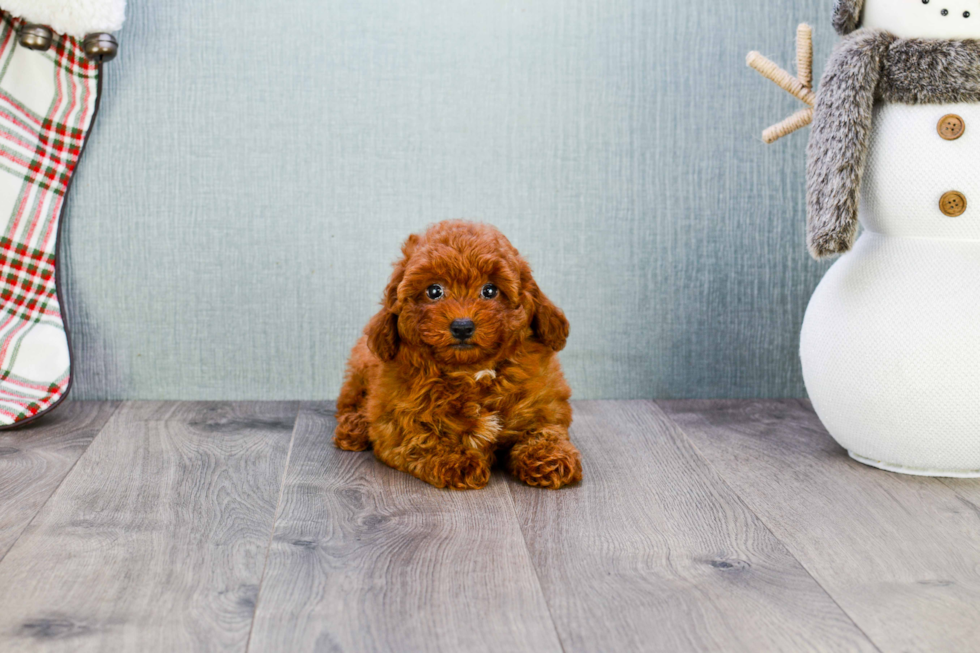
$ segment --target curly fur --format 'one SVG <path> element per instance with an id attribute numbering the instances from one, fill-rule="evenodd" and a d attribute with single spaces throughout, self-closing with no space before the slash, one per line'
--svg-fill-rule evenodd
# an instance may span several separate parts
<path id="1" fill-rule="evenodd" d="M 861 29 L 846 37 L 835 48 L 821 81 L 807 152 L 807 192 L 808 246 L 815 259 L 846 252 L 851 248 L 857 232 L 859 195 L 872 126 L 874 104 L 879 101 L 909 104 L 937 104 L 980 101 L 980 41 L 953 41 L 922 39 L 901 39 L 880 30 Z"/>
<path id="2" fill-rule="evenodd" d="M 836 31 L 842 35 L 848 34 L 854 31 L 860 23 L 861 13 L 864 4 L 864 0 L 836 0 L 833 13 L 833 25 Z"/>
<path id="3" fill-rule="evenodd" d="M 512 475 L 532 486 L 556 489 L 582 479 L 580 454 L 568 437 L 571 421 L 570 392 L 556 355 L 566 343 L 570 325 L 564 315 L 539 289 L 525 260 L 502 234 L 491 226 L 450 220 L 433 226 L 425 234 L 408 237 L 384 295 L 381 310 L 368 322 L 365 333 L 352 352 L 337 409 L 336 446 L 357 452 L 371 447 L 382 462 L 441 488 L 472 489 L 486 486 L 496 455 L 504 456 Z M 477 325 L 468 349 L 460 349 L 448 329 L 451 321 L 469 317 Z M 433 302 L 426 295 L 426 289 L 435 282 L 446 288 L 445 297 Z M 494 283 L 500 292 L 493 300 L 480 296 L 486 283 Z"/>

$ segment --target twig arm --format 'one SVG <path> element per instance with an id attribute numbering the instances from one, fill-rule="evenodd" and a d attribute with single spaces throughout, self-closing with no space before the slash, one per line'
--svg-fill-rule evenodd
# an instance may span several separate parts
<path id="1" fill-rule="evenodd" d="M 817 97 L 812 88 L 813 83 L 812 66 L 813 57 L 812 30 L 806 23 L 798 25 L 796 37 L 796 56 L 797 76 L 793 76 L 757 51 L 750 52 L 747 56 L 746 64 L 787 92 L 806 104 L 808 108 L 797 112 L 779 123 L 770 127 L 763 132 L 763 142 L 771 143 L 810 124 L 812 120 Z"/>
<path id="2" fill-rule="evenodd" d="M 763 135 L 763 141 L 769 145 L 779 139 L 807 126 L 812 123 L 814 108 L 806 108 L 801 110 L 782 121 L 764 130 Z"/>
<path id="3" fill-rule="evenodd" d="M 799 80 L 757 51 L 753 51 L 748 54 L 746 61 L 747 65 L 752 68 L 787 92 L 811 107 L 815 105 L 816 95 Z"/>
<path id="4" fill-rule="evenodd" d="M 813 52 L 812 35 L 812 29 L 807 23 L 801 23 L 797 29 L 797 78 L 804 87 L 811 90 L 813 86 L 812 73 Z"/>

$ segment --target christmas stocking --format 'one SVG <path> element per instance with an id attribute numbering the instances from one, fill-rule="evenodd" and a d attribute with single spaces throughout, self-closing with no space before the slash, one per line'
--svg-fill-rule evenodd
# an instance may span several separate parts
<path id="1" fill-rule="evenodd" d="M 4 0 L 5 10 L 25 3 L 21 13 L 32 23 L 3 11 L 0 24 L 0 429 L 21 424 L 48 411 L 64 399 L 71 383 L 70 348 L 58 290 L 57 248 L 65 197 L 97 112 L 100 88 L 100 62 L 114 55 L 114 39 L 106 33 L 77 37 L 55 32 L 60 21 L 65 29 L 85 28 L 84 17 L 69 12 L 72 2 L 63 0 Z M 121 7 L 121 0 L 107 0 L 111 5 Z"/>

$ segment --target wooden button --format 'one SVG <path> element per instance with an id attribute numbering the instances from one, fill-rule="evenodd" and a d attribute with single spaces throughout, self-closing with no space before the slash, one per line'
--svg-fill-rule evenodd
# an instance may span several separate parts
<path id="1" fill-rule="evenodd" d="M 937 131 L 942 138 L 948 141 L 956 140 L 962 136 L 965 130 L 965 122 L 960 116 L 953 114 L 948 114 L 941 118 L 937 126 Z"/>
<path id="2" fill-rule="evenodd" d="M 951 217 L 957 217 L 963 214 L 967 207 L 967 202 L 965 196 L 961 193 L 957 191 L 949 191 L 944 194 L 940 200 L 940 209 L 944 215 Z"/>

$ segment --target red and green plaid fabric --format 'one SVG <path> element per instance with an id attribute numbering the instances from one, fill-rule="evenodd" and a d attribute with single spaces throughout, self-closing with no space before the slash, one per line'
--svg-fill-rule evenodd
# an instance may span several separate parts
<path id="1" fill-rule="evenodd" d="M 17 35 L 20 21 L 3 12 L 0 28 L 0 225 L 0 349 L 0 427 L 13 425 L 41 414 L 64 398 L 70 384 L 70 351 L 56 287 L 57 245 L 60 219 L 66 192 L 95 114 L 98 96 L 99 67 L 86 58 L 80 43 L 74 38 L 56 35 L 54 45 L 46 52 L 31 51 L 19 45 Z"/>

